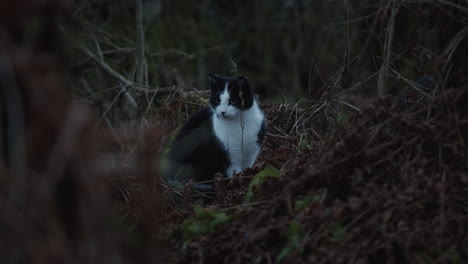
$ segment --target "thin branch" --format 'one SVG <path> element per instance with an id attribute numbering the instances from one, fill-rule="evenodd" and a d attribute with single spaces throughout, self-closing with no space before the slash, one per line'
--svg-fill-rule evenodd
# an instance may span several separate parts
<path id="1" fill-rule="evenodd" d="M 94 42 L 99 55 L 100 60 L 103 61 L 104 59 L 104 58 L 101 47 L 95 35 L 96 34 L 92 34 L 92 37 Z"/>
<path id="2" fill-rule="evenodd" d="M 327 105 L 328 101 L 326 100 L 325 100 L 322 105 L 321 105 L 312 113 L 304 120 L 298 125 L 296 121 L 295 127 L 296 125 L 296 128 L 298 128 L 302 126 L 309 120 L 313 117 L 314 117 L 316 113 L 317 113 L 321 110 Z M 298 120 L 300 119 L 295 119 Z M 301 117 L 302 119 L 302 116 Z"/>
<path id="3" fill-rule="evenodd" d="M 322 26 L 321 30 L 326 30 L 330 28 L 339 26 L 348 25 L 352 23 L 357 23 L 372 17 L 376 15 L 379 11 L 375 11 L 367 15 L 351 19 L 349 19 L 349 17 L 344 21 L 333 23 L 328 24 L 324 26 Z"/>
<path id="4" fill-rule="evenodd" d="M 105 115 L 101 117 L 101 121 L 103 118 L 109 129 L 110 129 L 118 143 L 122 145 L 122 141 L 113 127 L 110 121 L 107 116 L 106 117 Z M 81 81 L 83 85 L 88 92 L 93 101 L 97 99 L 97 95 L 96 94 L 91 88 L 85 78 L 82 75 L 81 80 Z"/>
<path id="5" fill-rule="evenodd" d="M 128 48 L 117 48 L 104 51 L 102 51 L 101 55 L 106 55 L 120 53 L 126 53 L 131 54 L 135 53 L 136 49 L 137 48 L 132 48 L 126 47 Z M 78 67 L 88 62 L 92 58 L 85 58 L 80 61 L 76 63 L 75 63 L 74 67 Z"/>
<path id="6" fill-rule="evenodd" d="M 117 100 L 123 92 L 124 91 L 120 91 L 114 98 L 112 101 L 103 113 L 101 117 L 96 124 L 96 127 L 98 127 L 102 121 L 103 120 L 105 119 L 106 115 L 110 110 L 112 107 L 112 106 Z"/>
<path id="7" fill-rule="evenodd" d="M 146 93 L 165 94 L 167 94 L 184 90 L 185 89 L 178 88 L 174 85 L 169 87 L 158 87 L 142 86 L 135 84 L 129 87 L 135 90 Z"/>
<path id="8" fill-rule="evenodd" d="M 143 23 L 142 6 L 142 0 L 135 0 L 135 9 L 136 27 L 137 37 L 136 35 L 137 45 L 137 66 L 136 79 L 137 83 L 143 84 L 144 80 L 145 72 L 145 39 Z"/>
<path id="9" fill-rule="evenodd" d="M 461 30 L 451 39 L 449 43 L 445 49 L 442 53 L 442 56 L 445 60 L 446 61 L 443 67 L 444 70 L 446 70 L 449 63 L 452 59 L 454 52 L 465 37 L 468 36 L 468 25 Z"/>
<path id="10" fill-rule="evenodd" d="M 131 97 L 126 88 L 131 88 L 141 92 L 150 93 L 166 94 L 174 92 L 181 90 L 174 86 L 170 87 L 154 87 L 143 85 L 138 84 L 131 81 L 116 71 L 106 63 L 100 60 L 99 58 L 86 48 L 82 47 L 81 49 L 94 61 L 96 62 L 98 66 L 108 74 L 113 77 L 119 81 L 124 85 L 123 87 L 126 97 L 129 96 Z M 129 100 L 131 104 L 136 106 L 136 103 L 131 103 L 136 101 L 132 98 Z"/>
<path id="11" fill-rule="evenodd" d="M 349 60 L 351 47 L 350 34 L 349 27 L 349 23 L 346 23 L 345 27 L 346 39 L 345 58 L 345 69 L 344 71 L 346 72 L 349 65 Z M 345 7 L 346 11 L 346 20 L 349 21 L 349 5 L 348 0 L 344 0 Z"/>
<path id="12" fill-rule="evenodd" d="M 343 104 L 359 112 L 360 112 L 362 111 L 358 108 L 346 102 L 340 100 L 336 100 L 331 102 L 335 102 Z"/>
<path id="13" fill-rule="evenodd" d="M 99 58 L 86 48 L 82 47 L 81 49 L 94 61 L 96 62 L 98 66 L 108 74 L 116 79 L 121 82 L 124 86 L 141 92 L 150 93 L 166 94 L 178 91 L 182 90 L 174 86 L 166 87 L 154 87 L 143 85 L 137 84 L 131 81 L 116 71 L 106 63 L 103 61 L 99 60 Z"/>
<path id="14" fill-rule="evenodd" d="M 456 8 L 458 10 L 468 14 L 468 8 L 454 3 L 449 1 L 443 0 L 437 0 L 437 2 Z"/>
<path id="15" fill-rule="evenodd" d="M 134 83 L 126 78 L 122 75 L 110 67 L 108 64 L 96 57 L 96 55 L 94 54 L 86 48 L 82 47 L 81 49 L 93 60 L 97 63 L 97 65 L 107 73 L 121 82 L 126 86 L 130 86 L 134 85 Z"/>
<path id="16" fill-rule="evenodd" d="M 375 33 L 376 28 L 379 21 L 379 17 L 383 16 L 382 15 L 381 12 L 385 12 L 385 14 L 390 7 L 391 1 L 387 1 L 387 3 L 385 7 L 382 5 L 386 2 L 382 1 L 377 11 L 374 19 L 372 24 L 370 28 L 370 31 L 366 40 L 360 51 L 356 57 L 358 58 L 357 64 L 361 63 L 360 62 L 367 50 L 367 48 L 371 41 L 372 37 L 377 38 L 376 34 Z"/>
<path id="17" fill-rule="evenodd" d="M 134 83 L 123 76 L 110 67 L 110 66 L 103 61 L 98 58 L 90 51 L 86 48 L 82 47 L 81 49 L 100 66 L 105 72 L 114 77 L 120 81 L 119 85 L 120 85 L 122 91 L 134 110 L 136 111 L 138 108 L 138 106 L 135 100 L 131 95 L 126 88 L 134 85 Z"/>
<path id="18" fill-rule="evenodd" d="M 377 87 L 379 96 L 383 96 L 385 92 L 385 86 L 387 79 L 388 71 L 388 67 L 391 57 L 391 53 L 394 35 L 395 24 L 395 20 L 399 7 L 394 2 L 391 11 L 391 17 L 388 24 L 388 28 L 386 34 L 384 46 L 384 61 L 381 66 L 379 74 L 378 79 Z"/>
<path id="19" fill-rule="evenodd" d="M 127 87 L 123 85 L 125 84 L 119 83 L 120 86 L 122 91 L 132 107 L 135 112 L 138 108 L 138 106 L 135 100 L 131 95 L 126 88 L 128 88 Z"/>
<path id="20" fill-rule="evenodd" d="M 422 86 L 417 83 L 413 82 L 410 80 L 406 78 L 400 73 L 393 69 L 394 68 L 389 67 L 389 68 L 395 75 L 398 79 L 402 79 L 401 80 L 426 97 L 431 98 L 431 95 L 429 95 L 426 90 L 425 92 L 424 89 L 428 89 L 426 87 Z"/>

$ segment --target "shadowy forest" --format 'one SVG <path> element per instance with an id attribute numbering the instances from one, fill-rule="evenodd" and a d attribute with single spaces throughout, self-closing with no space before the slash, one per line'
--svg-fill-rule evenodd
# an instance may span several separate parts
<path id="1" fill-rule="evenodd" d="M 448 263 L 468 263 L 468 2 L 464 0 L 409 1 L 405 0 L 260 0 L 256 1 L 108 0 L 21 0 L 0 2 L 0 263 L 7 263 Z M 208 104 L 210 94 L 208 72 L 229 76 L 246 75 L 252 84 L 265 115 L 268 127 L 262 151 L 253 167 L 230 178 L 212 177 L 213 190 L 200 192 L 192 186 L 199 183 L 193 181 L 180 185 L 170 185 L 161 173 L 165 158 L 177 131 L 189 116 Z"/>

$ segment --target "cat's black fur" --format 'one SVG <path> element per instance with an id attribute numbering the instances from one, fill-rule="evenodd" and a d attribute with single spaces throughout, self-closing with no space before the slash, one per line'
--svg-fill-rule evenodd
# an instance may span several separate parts
<path id="1" fill-rule="evenodd" d="M 229 161 L 226 153 L 222 148 L 220 143 L 213 134 L 211 117 L 213 111 L 208 107 L 197 112 L 191 116 L 180 130 L 174 141 L 173 145 L 169 153 L 166 174 L 171 181 L 178 182 L 186 182 L 191 179 L 198 181 L 212 180 L 216 173 L 223 173 L 228 165 Z"/>

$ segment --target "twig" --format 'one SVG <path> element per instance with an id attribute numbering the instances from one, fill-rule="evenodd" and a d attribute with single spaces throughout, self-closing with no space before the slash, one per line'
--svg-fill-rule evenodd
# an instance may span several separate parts
<path id="1" fill-rule="evenodd" d="M 103 61 L 104 59 L 101 47 L 95 35 L 96 34 L 92 34 L 92 38 L 94 42 L 99 55 L 100 60 Z"/>
<path id="2" fill-rule="evenodd" d="M 116 79 L 121 82 L 124 86 L 141 92 L 150 93 L 166 94 L 178 91 L 180 92 L 182 89 L 175 87 L 177 86 L 165 87 L 153 87 L 145 85 L 138 84 L 133 82 L 122 75 L 116 71 L 103 61 L 99 60 L 93 53 L 86 48 L 82 47 L 81 49 L 94 61 L 96 62 L 98 66 L 108 74 Z"/>
<path id="3" fill-rule="evenodd" d="M 367 15 L 351 19 L 347 16 L 347 19 L 344 21 L 332 23 L 326 25 L 321 27 L 322 30 L 326 30 L 330 28 L 339 26 L 348 25 L 352 23 L 357 23 L 372 17 L 376 15 L 379 11 L 375 11 Z"/>
<path id="4" fill-rule="evenodd" d="M 136 79 L 137 83 L 143 84 L 145 73 L 145 40 L 143 24 L 142 5 L 142 0 L 135 0 L 135 9 L 136 27 L 137 37 L 136 35 L 137 53 L 137 66 Z"/>
<path id="5" fill-rule="evenodd" d="M 125 84 L 119 83 L 119 87 L 120 86 L 122 91 L 132 107 L 135 112 L 138 108 L 138 106 L 135 100 L 128 91 L 124 85 Z"/>
<path id="6" fill-rule="evenodd" d="M 453 7 L 460 11 L 467 13 L 468 13 L 468 8 L 454 3 L 449 1 L 443 0 L 437 0 L 437 2 Z"/>
<path id="7" fill-rule="evenodd" d="M 122 145 L 122 141 L 113 127 L 109 119 L 105 115 L 102 117 L 113 134 L 115 138 L 120 145 Z M 82 75 L 81 80 L 83 84 L 83 85 L 90 95 L 90 97 L 94 100 L 96 100 L 97 97 L 95 93 L 91 88 L 85 78 Z"/>
<path id="8" fill-rule="evenodd" d="M 104 112 L 101 117 L 98 121 L 96 125 L 97 128 L 99 125 L 105 117 L 107 113 L 111 109 L 112 105 L 116 102 L 118 98 L 123 92 L 121 90 L 114 98 L 113 100 Z"/>
<path id="9" fill-rule="evenodd" d="M 140 92 L 149 93 L 166 94 L 170 93 L 185 90 L 181 88 L 177 88 L 175 85 L 168 87 L 158 87 L 144 86 L 140 86 L 136 84 L 133 85 L 129 87 Z"/>
<path id="10" fill-rule="evenodd" d="M 346 23 L 345 31 L 346 35 L 346 39 L 345 58 L 345 69 L 344 71 L 346 72 L 349 65 L 349 60 L 351 48 L 350 34 L 349 29 L 349 23 Z M 344 0 L 345 7 L 346 11 L 346 20 L 349 21 L 349 5 L 348 0 Z"/>
<path id="11" fill-rule="evenodd" d="M 339 100 L 335 100 L 331 102 L 335 102 L 343 104 L 359 112 L 360 112 L 362 111 L 358 108 L 346 102 Z"/>
<path id="12" fill-rule="evenodd" d="M 308 82 L 308 96 L 311 97 L 311 82 L 312 70 L 314 64 L 315 66 L 315 61 L 313 60 L 309 69 Z"/>
<path id="13" fill-rule="evenodd" d="M 385 2 L 383 1 L 382 0 L 380 6 L 377 11 L 371 27 L 370 26 L 370 31 L 367 38 L 358 55 L 357 56 L 358 59 L 357 64 L 359 64 L 361 60 L 361 59 L 367 50 L 367 48 L 370 43 L 372 36 L 377 37 L 375 36 L 375 32 L 379 19 L 380 13 L 387 10 L 390 7 L 391 1 L 387 1 L 387 3 L 385 7 L 383 6 Z"/>
<path id="14" fill-rule="evenodd" d="M 379 96 L 383 96 L 385 92 L 385 83 L 386 85 L 388 67 L 390 60 L 393 41 L 394 36 L 395 22 L 396 15 L 399 7 L 393 2 L 393 6 L 391 10 L 391 17 L 389 21 L 389 28 L 387 29 L 387 33 L 385 38 L 384 49 L 384 61 L 381 66 L 379 73 L 378 81 L 377 86 Z"/>
<path id="15" fill-rule="evenodd" d="M 150 56 L 151 57 L 159 56 L 164 54 L 164 55 L 168 54 L 173 53 L 180 55 L 181 55 L 188 58 L 189 59 L 193 59 L 194 55 L 186 53 L 186 52 L 177 49 L 171 48 L 167 48 L 169 49 L 160 49 L 160 51 L 158 52 L 151 53 Z"/>
<path id="16" fill-rule="evenodd" d="M 124 47 L 126 48 L 116 48 L 104 51 L 102 51 L 101 55 L 106 55 L 120 53 L 126 53 L 130 54 L 135 53 L 136 49 L 134 48 Z M 73 67 L 78 67 L 88 62 L 88 61 L 92 59 L 88 57 L 74 64 Z"/>
<path id="17" fill-rule="evenodd" d="M 113 69 L 106 63 L 98 58 L 90 51 L 86 48 L 85 47 L 81 47 L 81 48 L 90 58 L 96 62 L 99 67 L 100 67 L 107 73 L 121 82 L 126 86 L 133 86 L 134 84 L 133 82 L 129 80 L 119 73 Z"/>
<path id="18" fill-rule="evenodd" d="M 110 67 L 108 64 L 98 58 L 90 51 L 87 48 L 83 47 L 81 49 L 90 57 L 107 73 L 120 81 L 119 85 L 120 85 L 122 91 L 129 102 L 132 106 L 135 111 L 139 108 L 135 100 L 131 95 L 126 88 L 134 85 L 134 83 L 123 76 Z"/>
<path id="19" fill-rule="evenodd" d="M 371 75 L 366 79 L 358 83 L 350 88 L 343 91 L 337 94 L 332 96 L 332 99 L 337 98 L 340 96 L 345 94 L 362 85 L 370 80 L 379 74 L 379 70 Z M 407 51 L 403 51 L 394 58 L 387 66 L 389 65 L 401 57 Z"/>
<path id="20" fill-rule="evenodd" d="M 325 144 L 324 140 L 320 137 L 318 133 L 312 128 L 310 128 L 310 129 L 321 142 L 323 144 Z"/>
<path id="21" fill-rule="evenodd" d="M 447 67 L 447 66 L 452 59 L 453 56 L 457 48 L 462 41 L 468 34 L 468 25 L 461 30 L 451 39 L 449 43 L 445 49 L 442 53 L 442 58 L 445 59 L 445 63 L 443 66 L 443 70 L 446 71 Z"/>
<path id="22" fill-rule="evenodd" d="M 406 78 L 401 74 L 392 68 L 390 67 L 388 68 L 394 73 L 397 78 L 402 80 L 420 93 L 426 97 L 431 98 L 431 97 L 427 92 L 423 90 L 425 87 L 420 85 L 417 83 L 413 82 L 410 80 Z"/>
<path id="23" fill-rule="evenodd" d="M 319 76 L 321 81 L 322 81 L 322 85 L 325 85 L 325 82 L 323 77 L 317 66 L 317 64 L 313 65 L 315 66 L 315 69 Z"/>
<path id="24" fill-rule="evenodd" d="M 299 127 L 303 125 L 317 113 L 324 107 L 327 105 L 328 101 L 326 99 L 321 106 L 320 104 L 320 107 L 319 107 L 311 114 L 303 121 L 302 121 L 300 125 L 296 126 Z"/>

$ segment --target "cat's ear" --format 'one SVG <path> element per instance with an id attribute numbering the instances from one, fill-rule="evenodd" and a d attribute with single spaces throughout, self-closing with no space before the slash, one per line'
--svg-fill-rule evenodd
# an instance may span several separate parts
<path id="1" fill-rule="evenodd" d="M 208 77 L 209 75 L 210 84 L 212 89 L 213 89 L 217 88 L 217 83 L 219 79 L 219 75 L 218 77 L 217 75 L 210 72 L 209 71 Z"/>
<path id="2" fill-rule="evenodd" d="M 243 75 L 244 76 L 239 76 L 236 80 L 239 87 L 241 91 L 248 92 L 250 93 L 252 90 L 251 84 L 247 77 Z"/>

